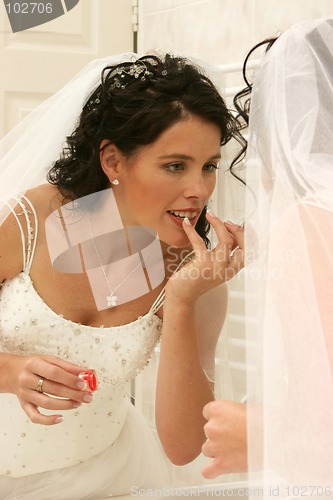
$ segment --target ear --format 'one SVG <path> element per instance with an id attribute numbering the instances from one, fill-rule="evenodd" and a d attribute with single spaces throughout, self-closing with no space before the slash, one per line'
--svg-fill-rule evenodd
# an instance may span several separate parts
<path id="1" fill-rule="evenodd" d="M 115 178 L 118 178 L 122 169 L 122 161 L 124 160 L 124 156 L 116 145 L 111 143 L 107 140 L 103 140 L 100 145 L 100 162 L 102 169 L 108 178 L 111 183 Z"/>

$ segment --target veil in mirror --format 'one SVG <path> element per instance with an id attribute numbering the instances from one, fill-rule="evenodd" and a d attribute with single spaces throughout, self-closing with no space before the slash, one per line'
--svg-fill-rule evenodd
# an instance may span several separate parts
<path id="1" fill-rule="evenodd" d="M 333 318 L 332 306 L 333 286 L 333 24 L 332 17 L 295 25 L 279 37 L 263 59 L 255 77 L 251 102 L 249 145 L 247 167 L 247 269 L 246 274 L 247 320 L 247 365 L 250 487 L 261 486 L 264 498 L 296 498 L 307 495 L 313 498 L 331 497 L 333 490 Z"/>

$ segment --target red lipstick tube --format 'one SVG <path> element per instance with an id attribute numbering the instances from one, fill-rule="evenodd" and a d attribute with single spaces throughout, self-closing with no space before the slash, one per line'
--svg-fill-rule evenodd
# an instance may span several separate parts
<path id="1" fill-rule="evenodd" d="M 98 386 L 97 376 L 96 375 L 94 370 L 86 370 L 86 371 L 79 374 L 78 376 L 86 383 L 86 387 L 84 389 L 92 391 L 92 392 L 97 390 Z"/>

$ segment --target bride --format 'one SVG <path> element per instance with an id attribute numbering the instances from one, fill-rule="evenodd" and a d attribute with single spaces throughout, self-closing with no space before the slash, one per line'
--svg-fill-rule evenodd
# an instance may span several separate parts
<path id="1" fill-rule="evenodd" d="M 169 485 L 167 458 L 178 466 L 194 460 L 204 443 L 202 407 L 213 398 L 214 350 L 226 311 L 226 291 L 223 283 L 242 267 L 241 236 L 206 209 L 215 185 L 221 147 L 238 134 L 237 125 L 211 81 L 196 66 L 183 58 L 124 55 L 94 61 L 54 96 L 50 98 L 1 141 L 0 184 L 0 392 L 1 449 L 0 468 L 1 499 L 82 500 L 129 494 L 132 488 L 148 488 Z M 128 383 L 144 368 L 161 336 L 161 347 L 156 396 L 156 424 L 161 448 L 127 394 Z M 217 236 L 217 246 L 209 252 L 208 232 L 211 224 Z M 98 387 L 91 387 L 83 380 L 87 374 L 97 377 Z"/>

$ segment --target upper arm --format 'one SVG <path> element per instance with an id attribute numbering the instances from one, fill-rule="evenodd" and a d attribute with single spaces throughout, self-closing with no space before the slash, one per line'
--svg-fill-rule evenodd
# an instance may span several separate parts
<path id="1" fill-rule="evenodd" d="M 43 221 L 51 212 L 51 202 L 57 195 L 57 189 L 53 186 L 47 184 L 43 184 L 26 192 L 14 206 L 16 198 L 10 199 L 11 211 L 6 219 L 0 226 L 0 284 L 3 280 L 12 278 L 21 272 L 30 261 L 34 253 L 34 246 L 37 242 L 37 234 L 38 220 Z"/>
<path id="2" fill-rule="evenodd" d="M 224 323 L 227 311 L 228 297 L 228 289 L 226 284 L 222 284 L 210 290 L 199 298 L 196 303 L 196 321 L 198 346 L 201 364 L 210 379 L 214 381 L 215 359 L 215 355 L 216 345 Z"/>
<path id="3" fill-rule="evenodd" d="M 15 276 L 21 272 L 23 268 L 23 251 L 21 231 L 17 220 L 14 214 L 10 213 L 3 223 L 0 226 L 0 283 Z M 22 218 L 20 214 L 19 207 L 15 207 L 15 211 L 20 222 Z M 26 232 L 24 226 L 22 225 L 23 234 L 26 236 Z"/>

